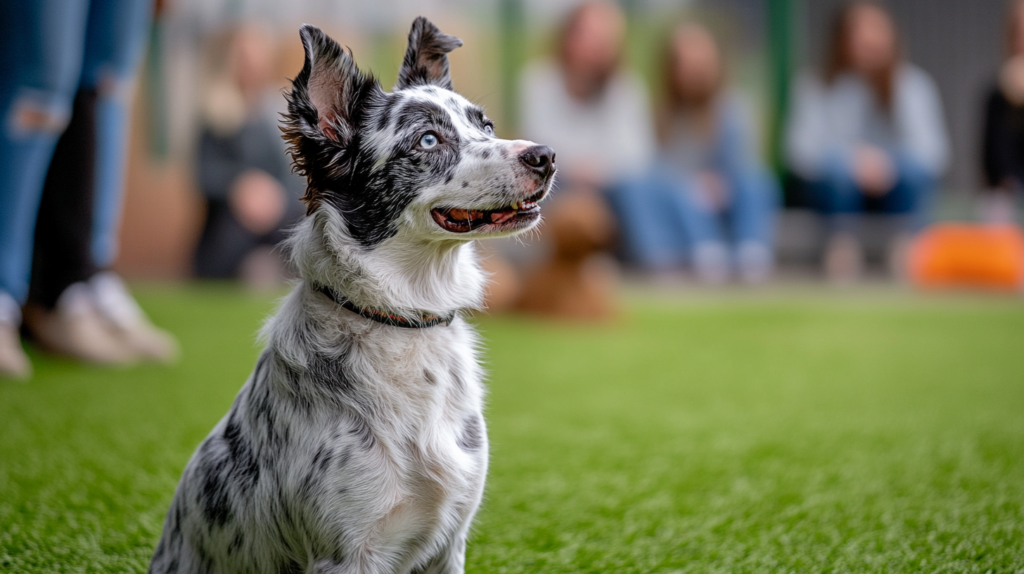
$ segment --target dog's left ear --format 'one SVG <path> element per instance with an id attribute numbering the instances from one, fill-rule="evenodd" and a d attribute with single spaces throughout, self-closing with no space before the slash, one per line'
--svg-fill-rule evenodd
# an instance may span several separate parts
<path id="1" fill-rule="evenodd" d="M 399 74 L 395 89 L 399 90 L 418 85 L 432 84 L 449 90 L 453 90 L 447 53 L 464 44 L 459 38 L 442 33 L 435 25 L 421 15 L 413 23 L 409 34 L 408 47 Z"/>

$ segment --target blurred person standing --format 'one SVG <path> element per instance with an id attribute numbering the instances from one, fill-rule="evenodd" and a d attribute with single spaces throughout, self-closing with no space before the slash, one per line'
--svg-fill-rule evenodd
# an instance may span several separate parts
<path id="1" fill-rule="evenodd" d="M 939 93 L 932 79 L 925 72 L 904 59 L 894 20 L 879 1 L 861 0 L 846 5 L 835 19 L 824 74 L 819 78 L 807 74 L 797 80 L 786 135 L 786 150 L 790 170 L 810 186 L 817 210 L 828 218 L 829 235 L 824 254 L 825 272 L 831 280 L 842 282 L 857 279 L 863 267 L 863 251 L 857 235 L 859 219 L 867 209 L 892 216 L 898 228 L 889 246 L 889 267 L 898 277 L 904 272 L 911 233 L 925 222 L 928 203 L 946 166 L 949 146 Z"/>
<path id="2" fill-rule="evenodd" d="M 556 152 L 557 188 L 546 209 L 544 236 L 550 257 L 526 277 L 517 306 L 527 312 L 576 319 L 600 319 L 615 315 L 611 294 L 615 276 L 595 256 L 610 248 L 615 226 L 603 194 L 613 183 L 646 169 L 654 154 L 655 140 L 646 92 L 639 78 L 621 66 L 626 30 L 625 14 L 611 1 L 594 0 L 580 3 L 568 13 L 559 32 L 554 61 L 535 62 L 526 68 L 521 79 L 522 137 L 551 146 Z"/>
<path id="3" fill-rule="evenodd" d="M 31 369 L 17 336 L 23 308 L 26 329 L 43 348 L 77 359 L 98 364 L 125 364 L 141 359 L 170 360 L 176 355 L 176 344 L 170 336 L 152 326 L 117 276 L 107 270 L 116 256 L 117 230 L 123 191 L 124 161 L 130 95 L 151 19 L 152 2 L 136 0 L 42 0 L 0 3 L 0 105 L 4 119 L 0 143 L 0 375 L 26 378 Z"/>
<path id="4" fill-rule="evenodd" d="M 983 200 L 983 219 L 993 223 L 1008 223 L 1014 221 L 1016 204 L 1024 190 L 1024 0 L 1015 0 L 1008 5 L 1006 33 L 1006 58 L 999 71 L 998 81 L 988 92 L 984 111 L 982 165 L 988 192 Z"/>
<path id="5" fill-rule="evenodd" d="M 632 259 L 652 270 L 675 268 L 689 261 L 698 278 L 707 283 L 721 283 L 734 271 L 744 282 L 757 283 L 766 280 L 772 268 L 772 229 L 778 194 L 777 184 L 757 158 L 750 120 L 738 95 L 726 89 L 726 75 L 721 49 L 710 32 L 698 24 L 684 24 L 675 29 L 667 43 L 664 61 L 665 92 L 658 119 L 662 144 L 657 162 L 646 176 L 625 182 L 609 195 L 621 222 L 621 232 Z"/>
<path id="6" fill-rule="evenodd" d="M 303 213 L 299 198 L 304 187 L 302 179 L 293 173 L 277 123 L 277 114 L 283 110 L 284 99 L 273 80 L 277 65 L 272 34 L 257 25 L 242 25 L 229 35 L 223 63 L 216 65 L 204 100 L 203 121 L 196 157 L 196 181 L 206 203 L 206 216 L 194 257 L 194 269 L 197 276 L 211 279 L 241 278 L 249 285 L 259 288 L 276 286 L 285 278 L 285 270 L 281 255 L 274 248 L 284 236 L 283 229 L 300 218 Z"/>

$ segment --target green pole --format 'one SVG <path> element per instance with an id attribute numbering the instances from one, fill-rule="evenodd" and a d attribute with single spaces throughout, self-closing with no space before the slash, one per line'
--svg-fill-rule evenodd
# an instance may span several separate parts
<path id="1" fill-rule="evenodd" d="M 499 22 L 500 86 L 502 110 L 502 125 L 499 125 L 499 130 L 505 138 L 519 133 L 519 113 L 518 88 L 519 76 L 523 63 L 525 40 L 524 34 L 525 26 L 525 8 L 522 0 L 501 0 L 499 4 Z"/>
<path id="2" fill-rule="evenodd" d="M 784 165 L 784 155 L 783 142 L 786 118 L 790 97 L 790 88 L 795 71 L 796 60 L 798 0 L 769 0 L 769 45 L 770 91 L 769 158 L 772 165 L 778 173 L 782 172 Z"/>

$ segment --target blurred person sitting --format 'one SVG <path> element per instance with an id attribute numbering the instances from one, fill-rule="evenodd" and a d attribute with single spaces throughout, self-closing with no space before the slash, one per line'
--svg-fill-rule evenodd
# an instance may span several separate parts
<path id="1" fill-rule="evenodd" d="M 214 279 L 241 278 L 251 286 L 262 288 L 278 285 L 287 274 L 281 256 L 274 248 L 284 236 L 284 229 L 303 215 L 299 198 L 304 185 L 301 178 L 291 173 L 290 163 L 277 126 L 277 115 L 285 102 L 272 81 L 276 66 L 274 47 L 268 32 L 257 26 L 245 25 L 229 34 L 225 58 L 211 82 L 204 103 L 204 121 L 197 150 L 196 167 L 198 185 L 206 204 L 206 216 L 194 257 L 194 267 L 197 277 Z"/>
<path id="2" fill-rule="evenodd" d="M 655 142 L 646 94 L 640 79 L 620 66 L 626 29 L 625 16 L 614 2 L 590 1 L 578 5 L 569 12 L 561 28 L 557 43 L 556 60 L 532 63 L 524 72 L 521 83 L 522 137 L 544 143 L 555 149 L 558 181 L 544 225 L 553 244 L 551 251 L 553 258 L 544 264 L 527 280 L 520 307 L 536 312 L 577 317 L 601 317 L 611 313 L 609 276 L 592 265 L 592 255 L 607 249 L 613 230 L 613 221 L 601 196 L 602 191 L 619 179 L 646 168 L 653 154 Z M 558 304 L 569 299 L 547 291 L 574 289 L 581 281 L 594 287 L 583 292 L 591 294 L 588 301 L 578 301 L 569 308 Z M 572 281 L 543 282 L 537 278 L 542 277 L 577 277 Z M 559 227 L 575 228 L 580 225 L 588 227 L 578 233 L 560 232 Z M 579 244 L 570 239 L 579 233 L 590 239 Z M 592 214 L 583 221 L 572 213 Z"/>
<path id="3" fill-rule="evenodd" d="M 893 18 L 878 1 L 856 1 L 842 8 L 835 21 L 824 74 L 821 80 L 806 74 L 796 82 L 786 138 L 788 164 L 794 174 L 808 183 L 817 209 L 828 218 L 829 234 L 824 257 L 825 272 L 831 280 L 842 282 L 857 279 L 863 267 L 863 252 L 857 233 L 859 218 L 867 209 L 892 216 L 897 228 L 889 247 L 889 267 L 894 274 L 903 275 L 911 233 L 924 223 L 926 208 L 947 163 L 948 141 L 939 94 L 930 76 L 904 59 Z"/>
<path id="4" fill-rule="evenodd" d="M 23 315 L 25 329 L 43 349 L 82 361 L 113 366 L 143 359 L 172 361 L 178 348 L 172 337 L 151 324 L 116 274 L 108 270 L 115 260 L 122 197 L 128 116 L 134 79 L 151 21 L 152 3 L 129 0 L 41 0 L 32 2 L 5 2 L 0 5 L 0 107 L 6 120 L 0 134 L 0 376 L 27 377 L 31 368 L 17 333 Z"/>
<path id="5" fill-rule="evenodd" d="M 998 80 L 990 89 L 986 101 L 984 114 L 982 162 L 985 179 L 989 192 L 984 199 L 982 218 L 990 223 L 1009 223 L 1014 221 L 1016 201 L 1024 190 L 1024 0 L 1016 0 L 1009 4 L 1007 17 L 1006 58 L 1000 69 Z"/>
<path id="6" fill-rule="evenodd" d="M 690 261 L 698 278 L 708 283 L 721 283 L 734 271 L 745 282 L 756 283 L 767 279 L 772 266 L 771 240 L 775 207 L 778 195 L 777 184 L 756 157 L 750 123 L 738 96 L 727 91 L 721 51 L 709 30 L 696 24 L 685 24 L 675 29 L 667 46 L 664 71 L 665 95 L 658 122 L 662 143 L 658 160 L 647 176 L 626 182 L 609 193 L 615 212 L 619 216 L 623 238 L 630 258 L 650 270 L 669 270 Z"/>
<path id="7" fill-rule="evenodd" d="M 578 5 L 567 15 L 558 40 L 556 62 L 538 62 L 527 67 L 522 78 L 522 135 L 528 139 L 545 142 L 557 152 L 561 196 L 573 191 L 593 191 L 604 187 L 618 178 L 645 169 L 654 154 L 655 142 L 647 96 L 640 79 L 620 66 L 626 29 L 625 16 L 614 3 L 603 1 L 590 1 Z"/>

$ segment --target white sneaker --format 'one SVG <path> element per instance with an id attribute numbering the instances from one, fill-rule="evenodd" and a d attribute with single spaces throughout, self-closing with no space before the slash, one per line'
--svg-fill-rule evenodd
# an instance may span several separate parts
<path id="1" fill-rule="evenodd" d="M 107 322 L 114 335 L 121 340 L 123 344 L 134 350 L 141 358 L 166 363 L 173 363 L 178 357 L 178 345 L 176 340 L 168 333 L 154 326 L 128 291 L 120 277 L 112 272 L 102 272 L 93 276 L 89 281 L 93 303 L 100 316 Z"/>
<path id="2" fill-rule="evenodd" d="M 736 254 L 738 273 L 741 280 L 748 284 L 762 284 L 770 277 L 773 266 L 773 256 L 771 250 L 767 245 L 754 241 L 744 241 L 739 246 Z"/>
<path id="3" fill-rule="evenodd" d="M 27 380 L 31 375 L 31 364 L 22 347 L 18 330 L 21 320 L 21 316 L 19 307 L 12 297 L 5 293 L 0 292 L 0 379 L 10 379 Z"/>
<path id="4" fill-rule="evenodd" d="M 70 286 L 62 293 L 53 311 L 31 304 L 26 306 L 24 320 L 26 326 L 42 347 L 52 352 L 85 362 L 110 366 L 127 365 L 135 362 L 138 353 L 123 343 L 113 334 L 93 303 L 91 291 L 86 283 L 80 282 Z"/>
<path id="5" fill-rule="evenodd" d="M 729 272 L 728 250 L 721 242 L 703 242 L 696 245 L 693 251 L 693 265 L 697 278 L 702 282 L 713 285 L 723 284 L 727 279 Z"/>

